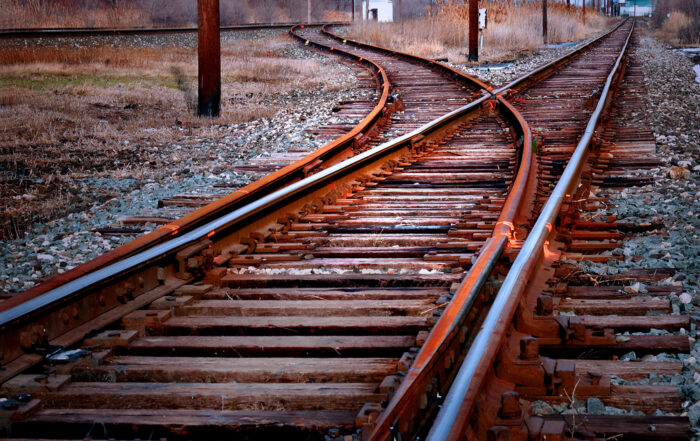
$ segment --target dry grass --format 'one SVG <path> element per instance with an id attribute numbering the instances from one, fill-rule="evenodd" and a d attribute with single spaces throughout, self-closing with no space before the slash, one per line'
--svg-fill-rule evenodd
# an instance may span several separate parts
<path id="1" fill-rule="evenodd" d="M 14 0 L 0 0 L 0 8 L 3 12 L 0 16 L 0 29 L 31 28 L 60 28 L 83 27 L 147 27 L 153 24 L 149 16 L 144 13 L 143 9 L 134 5 L 126 5 L 119 3 L 114 7 L 107 7 L 85 8 L 79 13 L 64 3 L 41 0 L 25 0 L 21 2 Z"/>
<path id="2" fill-rule="evenodd" d="M 446 2 L 439 6 L 433 16 L 394 23 L 365 22 L 354 25 L 349 32 L 352 37 L 430 58 L 447 57 L 453 62 L 465 62 L 468 43 L 468 23 L 467 4 L 454 4 Z M 484 48 L 480 50 L 480 60 L 485 61 L 498 61 L 515 56 L 518 52 L 536 49 L 542 45 L 542 22 L 541 3 L 491 1 L 479 5 L 488 9 L 489 19 L 488 26 L 484 33 Z M 610 19 L 588 10 L 584 24 L 580 8 L 566 8 L 565 4 L 549 2 L 548 7 L 548 40 L 552 43 L 556 43 L 580 40 L 608 26 Z"/>
<path id="3" fill-rule="evenodd" d="M 74 28 L 79 27 L 118 28 L 162 26 L 194 26 L 197 21 L 197 0 L 132 0 L 126 1 L 98 0 L 0 0 L 0 29 L 35 28 Z M 220 0 L 222 24 L 229 25 L 252 23 L 291 22 L 301 22 L 307 19 L 307 0 Z M 349 6 L 333 0 L 313 0 L 312 19 L 316 22 L 349 21 L 351 17 Z"/>
<path id="4" fill-rule="evenodd" d="M 0 54 L 0 236 L 15 237 L 34 221 L 49 219 L 64 214 L 68 205 L 93 204 L 95 200 L 82 200 L 83 193 L 65 190 L 80 176 L 96 176 L 145 178 L 157 172 L 161 165 L 153 160 L 153 148 L 158 147 L 163 152 L 175 145 L 194 146 L 203 138 L 218 139 L 227 134 L 220 127 L 274 116 L 280 107 L 269 104 L 295 90 L 335 90 L 339 88 L 334 72 L 319 61 L 291 59 L 283 56 L 285 46 L 293 43 L 284 36 L 260 40 L 226 40 L 222 47 L 222 113 L 218 119 L 201 119 L 194 115 L 197 85 L 197 56 L 194 48 L 113 47 L 81 48 L 4 47 Z"/>
<path id="5" fill-rule="evenodd" d="M 697 22 L 692 19 L 687 13 L 679 10 L 672 10 L 664 21 L 659 29 L 654 33 L 656 37 L 665 41 L 675 46 L 682 46 L 687 45 L 691 46 L 700 44 L 700 27 Z"/>

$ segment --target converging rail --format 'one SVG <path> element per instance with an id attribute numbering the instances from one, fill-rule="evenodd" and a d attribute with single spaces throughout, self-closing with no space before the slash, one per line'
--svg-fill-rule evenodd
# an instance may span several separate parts
<path id="1" fill-rule="evenodd" d="M 495 362 L 495 358 L 504 338 L 525 285 L 532 275 L 537 264 L 548 249 L 549 243 L 545 243 L 552 233 L 556 233 L 555 225 L 566 196 L 570 197 L 575 192 L 583 168 L 589 153 L 592 148 L 593 137 L 604 115 L 604 108 L 609 105 L 612 98 L 611 89 L 619 79 L 622 64 L 634 26 L 632 24 L 617 59 L 608 76 L 597 104 L 584 133 L 569 161 L 567 166 L 534 225 L 530 231 L 517 256 L 506 276 L 462 364 L 428 437 L 432 440 L 462 439 L 466 431 L 477 401 L 476 397 L 485 383 L 486 373 Z M 505 91 L 515 86 L 517 82 L 506 86 Z"/>
<path id="2" fill-rule="evenodd" d="M 675 417 L 654 417 L 655 430 L 641 433 L 638 425 L 591 419 L 582 429 L 575 420 L 535 415 L 518 400 L 559 399 L 565 394 L 610 394 L 610 379 L 590 369 L 583 374 L 573 361 L 545 357 L 557 348 L 579 351 L 588 344 L 614 351 L 633 346 L 593 320 L 553 314 L 552 296 L 534 294 L 551 276 L 558 258 L 575 258 L 565 247 L 583 246 L 592 251 L 612 244 L 562 242 L 562 228 L 573 222 L 594 174 L 601 172 L 590 160 L 600 157 L 602 126 L 622 75 L 634 24 L 625 20 L 588 45 L 497 90 L 441 63 L 348 40 L 323 27 L 322 32 L 295 25 L 289 32 L 302 43 L 356 60 L 372 71 L 381 97 L 368 116 L 348 133 L 311 155 L 108 255 L 0 304 L 0 350 L 4 354 L 1 391 L 6 397 L 6 436 L 33 438 L 138 438 L 199 439 L 220 437 L 306 439 L 457 439 L 600 439 L 613 431 L 629 439 L 687 439 L 686 427 Z M 580 85 L 571 83 L 593 56 L 597 60 Z M 511 356 L 512 342 L 520 343 L 519 356 Z"/>
<path id="3" fill-rule="evenodd" d="M 280 244 L 281 238 L 277 236 L 305 218 L 289 213 L 302 212 L 311 218 L 326 202 L 347 194 L 349 190 L 370 185 L 376 178 L 368 172 L 381 176 L 402 163 L 402 158 L 410 162 L 415 155 L 422 156 L 422 151 L 430 149 L 433 136 L 443 137 L 443 131 L 458 121 L 461 126 L 468 122 L 464 117 L 483 108 L 486 96 L 477 101 L 396 140 L 367 151 L 336 167 L 323 163 L 326 168 L 310 177 L 270 194 L 222 218 L 216 219 L 201 227 L 203 212 L 205 220 L 228 204 L 227 209 L 231 210 L 231 201 L 237 203 L 248 195 L 246 188 L 226 200 L 218 202 L 180 222 L 189 227 L 184 231 L 176 225 L 166 226 L 149 239 L 151 248 L 139 244 L 141 249 L 148 248 L 143 253 L 134 244 L 126 253 L 124 249 L 115 264 L 105 260 L 99 264 L 93 264 L 98 270 L 90 273 L 85 267 L 61 279 L 70 281 L 63 284 L 56 280 L 4 303 L 1 315 L 5 331 L 2 336 L 4 343 L 6 360 L 15 359 L 6 364 L 5 378 L 13 378 L 3 386 L 5 392 L 21 389 L 37 397 L 43 396 L 44 388 L 34 389 L 32 381 L 22 387 L 17 383 L 31 378 L 32 374 L 14 375 L 28 367 L 39 366 L 52 355 L 60 358 L 65 354 L 61 350 L 81 341 L 83 337 L 121 318 L 123 323 L 130 314 L 143 315 L 148 322 L 153 321 L 148 317 L 163 317 L 160 313 L 142 312 L 138 310 L 161 298 L 196 277 L 201 278 L 204 270 L 208 270 L 206 278 L 211 278 L 212 271 L 220 276 L 209 281 L 224 280 L 227 271 L 213 271 L 212 264 L 219 266 L 230 264 L 235 267 L 243 263 L 246 267 L 268 261 L 276 261 L 272 257 L 282 257 L 281 262 L 288 260 L 284 255 L 294 254 L 298 257 L 305 255 L 294 250 L 310 249 L 307 238 L 301 243 Z M 91 348 L 119 348 L 124 342 L 128 345 L 136 334 L 112 330 L 100 335 L 97 340 L 88 338 L 85 342 Z M 489 201 L 482 198 L 483 190 L 474 191 L 462 190 L 464 202 L 455 201 L 454 208 L 444 214 L 454 217 L 468 207 L 479 208 L 478 200 Z M 422 242 L 430 243 L 435 235 L 448 231 L 450 223 L 438 218 L 438 225 L 427 225 L 416 228 L 397 228 L 397 233 L 415 233 L 422 230 L 429 234 Z M 506 141 L 502 160 L 494 164 L 494 185 L 498 194 L 507 184 L 500 181 L 508 176 L 498 170 L 508 166 L 510 153 Z M 389 258 L 396 253 L 411 256 L 421 256 L 436 246 L 424 246 L 406 250 L 387 250 L 381 247 L 376 251 L 379 255 L 386 254 Z M 476 239 L 474 244 L 466 242 L 460 247 L 434 251 L 438 254 L 446 253 L 447 262 L 453 262 L 460 257 L 449 252 L 469 252 L 481 239 Z M 436 184 L 441 193 L 450 194 L 449 185 L 467 184 L 473 180 L 468 173 L 463 173 L 459 181 L 453 184 L 448 181 Z M 423 327 L 426 318 L 406 320 L 411 325 L 400 325 L 396 330 L 414 332 Z M 433 276 L 423 277 L 430 284 L 440 286 L 460 277 L 456 274 L 448 277 Z M 416 289 L 417 300 L 421 304 L 434 297 L 429 291 Z M 258 191 L 258 197 L 269 187 L 270 177 L 251 186 Z M 440 255 L 428 259 L 437 262 L 426 266 L 453 268 L 454 263 L 442 264 Z M 201 288 L 181 288 L 179 294 L 200 292 L 205 295 L 208 284 Z M 357 144 L 356 133 L 352 133 L 337 142 L 353 145 Z M 283 171 L 309 174 L 311 167 L 304 170 L 296 163 L 295 166 Z M 367 293 L 368 298 L 391 298 L 394 294 L 389 290 L 386 294 Z M 381 278 L 398 279 L 394 275 L 368 277 L 380 286 L 387 282 L 380 282 Z M 53 381 L 65 382 L 65 376 L 48 376 L 52 386 L 48 389 L 55 389 Z M 67 403 L 80 406 L 88 405 L 89 400 L 70 399 Z M 394 337 L 389 335 L 387 341 L 404 341 L 412 345 L 406 336 Z M 56 405 L 65 401 L 44 397 L 42 403 Z M 413 272 L 416 265 L 410 256 L 404 265 Z M 23 407 L 27 414 L 38 405 L 34 401 Z M 422 197 L 429 204 L 428 209 L 436 209 L 429 202 L 432 196 L 430 191 Z M 235 229 L 244 226 L 239 233 L 231 235 L 223 231 L 230 228 Z M 42 417 L 57 416 L 56 412 L 48 409 L 42 412 Z M 485 167 L 477 167 L 476 176 L 481 172 L 483 177 L 490 170 Z M 158 243 L 163 234 L 173 236 L 174 240 Z M 384 108 L 367 117 L 369 121 L 379 117 Z M 503 131 L 499 126 L 490 124 L 486 131 Z M 263 244 L 271 237 L 271 232 L 275 237 L 273 246 Z M 105 405 L 123 404 L 119 401 L 105 399 Z M 381 216 L 381 207 L 373 209 L 377 214 L 366 214 L 370 216 Z M 280 248 L 289 251 L 270 257 L 266 254 L 279 252 Z M 90 357 L 100 357 L 104 357 L 104 352 L 96 351 Z M 337 418 L 329 421 L 325 425 L 338 426 Z M 402 275 L 401 279 L 412 280 L 415 274 Z M 349 347 L 349 353 L 368 350 Z M 111 278 L 120 278 L 117 283 L 106 284 Z M 412 210 L 418 213 L 425 212 L 416 205 Z M 306 162 L 319 166 L 321 161 L 310 161 Z M 51 424 L 47 423 L 43 426 L 49 433 Z M 385 99 L 388 90 L 384 86 L 382 94 Z M 442 166 L 450 168 L 460 164 L 454 163 Z M 315 152 L 313 156 L 317 158 L 325 152 Z M 132 273 L 125 276 L 124 270 L 130 268 Z M 383 236 L 369 241 L 384 241 Z M 465 165 L 470 167 L 472 160 L 466 160 Z M 295 236 L 301 233 L 292 231 L 288 234 Z M 252 259 L 242 257 L 250 252 Z M 268 232 L 261 236 L 254 231 Z M 28 423 L 25 428 L 38 427 Z M 397 281 L 398 287 L 407 282 Z M 380 80 L 380 85 L 388 83 L 384 80 Z M 433 160 L 444 161 L 438 156 Z M 343 351 L 342 346 L 333 350 Z M 89 275 L 81 277 L 81 271 Z M 342 411 L 340 417 L 347 418 Z M 225 238 L 225 244 L 218 238 Z M 93 290 L 88 296 L 87 289 Z M 158 378 L 155 374 L 148 378 Z M 104 385 L 97 389 L 105 390 Z M 89 413 L 82 416 L 88 419 Z"/>

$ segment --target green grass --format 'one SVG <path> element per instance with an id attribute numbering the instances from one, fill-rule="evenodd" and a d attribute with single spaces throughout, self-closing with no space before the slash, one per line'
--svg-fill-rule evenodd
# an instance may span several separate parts
<path id="1" fill-rule="evenodd" d="M 39 92 L 50 90 L 63 89 L 69 87 L 79 87 L 87 85 L 104 88 L 123 85 L 126 86 L 136 86 L 148 89 L 156 87 L 162 87 L 179 90 L 178 84 L 174 78 L 154 77 L 148 75 L 134 76 L 115 76 L 97 77 L 88 75 L 50 74 L 33 74 L 0 74 L 0 89 L 13 87 L 27 89 Z"/>

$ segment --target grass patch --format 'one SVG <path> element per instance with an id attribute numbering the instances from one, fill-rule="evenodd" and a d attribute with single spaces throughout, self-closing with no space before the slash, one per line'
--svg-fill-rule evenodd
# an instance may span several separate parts
<path id="1" fill-rule="evenodd" d="M 96 77 L 89 75 L 63 74 L 61 73 L 22 74 L 0 73 L 0 89 L 12 88 L 27 89 L 41 92 L 69 88 L 67 87 L 80 88 L 84 86 L 91 86 L 103 88 L 123 86 L 128 87 L 137 86 L 149 89 L 156 87 L 163 87 L 173 89 L 179 89 L 178 83 L 173 78 L 155 78 L 147 75 L 133 76 L 116 76 Z"/>

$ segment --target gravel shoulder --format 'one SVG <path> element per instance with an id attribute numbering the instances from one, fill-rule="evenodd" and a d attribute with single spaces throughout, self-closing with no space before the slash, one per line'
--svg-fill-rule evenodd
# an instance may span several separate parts
<path id="1" fill-rule="evenodd" d="M 584 40 L 558 45 L 549 45 L 538 49 L 534 51 L 523 52 L 518 58 L 509 62 L 499 63 L 492 65 L 487 64 L 480 66 L 469 66 L 461 64 L 448 64 L 468 74 L 476 77 L 494 86 L 501 86 L 506 84 L 522 75 L 527 73 L 538 67 L 551 62 L 589 43 L 607 32 L 607 29 L 593 34 Z"/>
<path id="2" fill-rule="evenodd" d="M 109 164 L 101 170 L 89 169 L 66 176 L 49 176 L 44 179 L 58 179 L 60 189 L 70 195 L 57 218 L 35 223 L 17 239 L 0 241 L 0 293 L 20 292 L 132 240 L 135 236 L 104 236 L 92 230 L 121 226 L 119 220 L 124 216 L 180 217 L 178 212 L 167 208 L 158 208 L 158 201 L 183 193 L 216 193 L 224 195 L 251 182 L 252 176 L 230 170 L 237 165 L 246 164 L 250 159 L 290 150 L 314 150 L 325 144 L 325 140 L 318 139 L 308 130 L 339 121 L 331 110 L 341 102 L 362 98 L 368 91 L 357 87 L 355 74 L 349 66 L 331 57 L 325 57 L 300 47 L 290 39 L 273 31 L 253 31 L 245 33 L 230 33 L 230 39 L 271 40 L 274 51 L 295 62 L 317 64 L 329 72 L 327 83 L 313 88 L 294 88 L 276 93 L 263 93 L 260 103 L 273 111 L 271 116 L 241 123 L 214 122 L 201 128 L 181 127 L 167 127 L 167 131 L 175 131 L 176 136 L 169 135 L 170 143 L 149 139 L 140 141 L 126 140 L 119 149 L 131 151 L 130 160 L 122 163 L 107 152 L 101 152 Z M 127 42 L 109 37 L 97 42 L 90 38 L 70 42 L 77 45 L 125 45 L 168 47 L 173 44 L 172 36 L 131 37 Z M 26 187 L 24 192 L 13 197 L 2 210 L 26 210 L 32 202 L 52 198 Z M 177 34 L 175 43 L 185 46 L 197 43 L 193 36 Z M 54 40 L 47 40 L 37 43 L 43 45 L 58 45 L 67 43 Z M 156 229 L 156 224 L 146 224 L 144 233 Z M 154 127 L 144 129 L 147 134 L 161 130 Z M 0 127 L 7 123 L 0 114 Z M 229 105 L 235 106 L 235 95 Z M 11 110 L 0 107 L 0 113 Z"/>
<path id="3" fill-rule="evenodd" d="M 612 252 L 624 256 L 624 261 L 610 260 L 606 263 L 579 262 L 582 271 L 589 274 L 615 274 L 637 268 L 674 268 L 676 275 L 665 280 L 660 284 L 682 287 L 682 293 L 669 295 L 672 309 L 671 315 L 691 314 L 691 329 L 681 329 L 679 334 L 688 335 L 692 350 L 687 354 L 659 353 L 639 357 L 633 352 L 621 356 L 620 360 L 669 361 L 683 362 L 683 372 L 672 376 L 652 374 L 647 378 L 635 382 L 613 377 L 612 384 L 631 385 L 665 384 L 678 386 L 682 396 L 683 416 L 688 416 L 694 433 L 692 439 L 700 441 L 700 331 L 697 326 L 700 321 L 700 216 L 700 121 L 700 85 L 694 81 L 693 63 L 664 43 L 644 34 L 643 29 L 638 44 L 634 49 L 634 56 L 641 60 L 645 76 L 646 112 L 632 112 L 631 119 L 644 119 L 652 126 L 656 141 L 657 155 L 663 165 L 647 170 L 631 171 L 632 176 L 652 176 L 654 184 L 646 186 L 596 191 L 598 196 L 610 198 L 609 207 L 590 214 L 592 218 L 605 219 L 606 214 L 614 214 L 621 221 L 637 224 L 649 222 L 662 224 L 664 228 L 645 233 L 639 233 L 624 241 L 621 247 Z M 592 398 L 587 401 L 578 401 L 553 407 L 541 401 L 531 403 L 536 413 L 587 413 L 617 415 L 641 414 L 636 412 L 606 406 L 598 399 Z M 623 289 L 641 300 L 648 299 L 646 286 L 641 283 L 632 283 Z M 669 331 L 651 329 L 649 335 L 669 335 Z M 663 411 L 657 410 L 654 415 L 666 415 Z"/>

